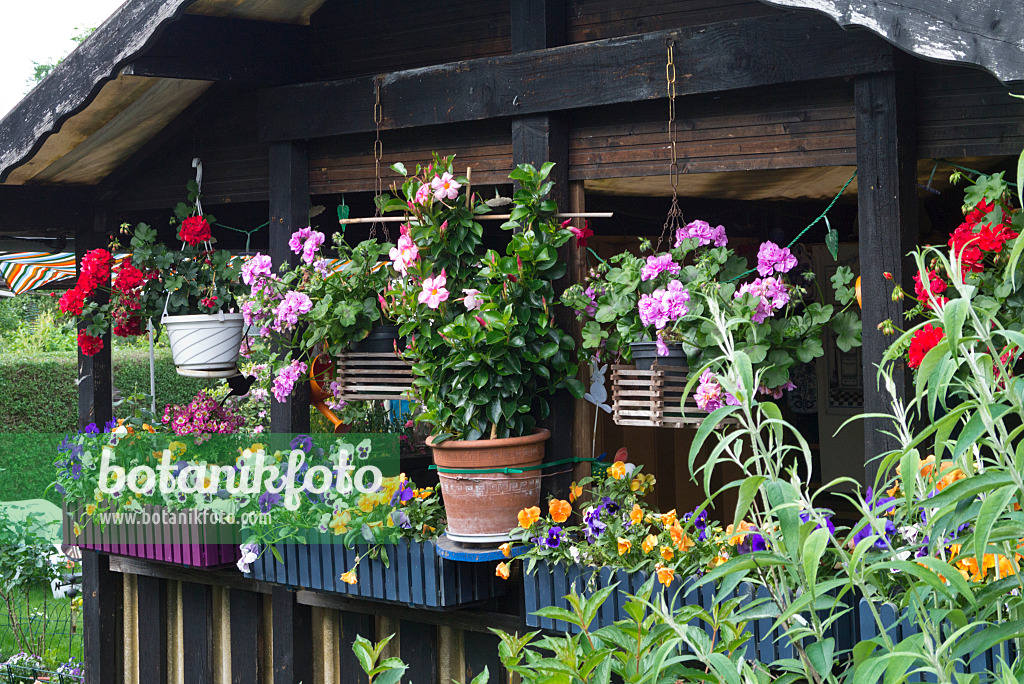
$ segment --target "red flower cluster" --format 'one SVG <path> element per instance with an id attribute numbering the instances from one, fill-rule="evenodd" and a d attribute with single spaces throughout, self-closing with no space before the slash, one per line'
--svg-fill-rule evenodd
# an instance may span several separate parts
<path id="1" fill-rule="evenodd" d="M 182 223 L 179 233 L 180 239 L 189 244 L 194 246 L 210 240 L 211 236 L 211 231 L 210 226 L 206 219 L 200 216 L 187 217 Z"/>
<path id="2" fill-rule="evenodd" d="M 981 273 L 984 269 L 983 261 L 985 253 L 998 254 L 1006 242 L 1017 237 L 1018 233 L 1012 230 L 1008 222 L 1009 216 L 1004 211 L 1002 221 L 994 227 L 992 223 L 982 224 L 980 223 L 996 206 L 983 200 L 966 215 L 965 219 L 951 235 L 948 244 L 954 255 L 961 258 L 964 276 L 969 272 Z"/>
<path id="3" fill-rule="evenodd" d="M 60 299 L 58 304 L 60 309 L 63 313 L 75 316 L 81 315 L 84 304 L 85 296 L 77 287 L 65 292 Z"/>
<path id="4" fill-rule="evenodd" d="M 107 249 L 95 249 L 86 253 L 82 259 L 80 275 L 76 286 L 85 298 L 92 295 L 98 287 L 108 281 L 113 263 L 113 257 Z"/>
<path id="5" fill-rule="evenodd" d="M 929 270 L 927 274 L 930 286 L 926 289 L 921 280 L 920 273 L 915 274 L 913 278 L 915 286 L 915 294 L 919 302 L 923 304 L 926 309 L 932 309 L 930 294 L 934 296 L 940 306 L 944 305 L 949 299 L 940 295 L 947 290 L 947 285 L 934 270 Z"/>
<path id="6" fill-rule="evenodd" d="M 117 277 L 114 282 L 113 286 L 115 290 L 127 294 L 139 287 L 146 281 L 145 275 L 138 269 L 126 260 L 119 269 Z"/>
<path id="7" fill-rule="evenodd" d="M 908 366 L 913 369 L 919 368 L 923 360 L 927 353 L 937 346 L 944 337 L 944 332 L 941 327 L 937 328 L 930 324 L 926 324 L 914 334 L 910 345 Z"/>
<path id="8" fill-rule="evenodd" d="M 87 356 L 93 356 L 103 349 L 103 340 L 99 337 L 89 335 L 83 330 L 79 330 L 77 339 L 79 347 L 82 353 Z"/>

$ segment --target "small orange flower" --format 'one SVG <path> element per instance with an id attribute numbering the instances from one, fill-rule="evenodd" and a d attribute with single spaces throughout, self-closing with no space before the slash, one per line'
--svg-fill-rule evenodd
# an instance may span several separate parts
<path id="1" fill-rule="evenodd" d="M 507 542 L 502 544 L 499 548 L 504 556 L 504 557 L 509 558 L 511 553 L 511 542 Z"/>
<path id="2" fill-rule="evenodd" d="M 508 580 L 510 575 L 509 567 L 507 563 L 501 562 L 497 565 L 495 575 L 500 578 L 504 580 Z"/>
<path id="3" fill-rule="evenodd" d="M 627 539 L 619 537 L 617 540 L 617 544 L 618 554 L 621 556 L 629 552 L 632 546 L 631 542 Z"/>
<path id="4" fill-rule="evenodd" d="M 354 570 L 349 570 L 339 577 L 341 581 L 354 586 L 357 582 L 356 574 Z"/>
<path id="5" fill-rule="evenodd" d="M 659 582 L 668 587 L 672 582 L 674 578 L 674 571 L 670 568 L 664 566 L 659 563 L 656 567 L 657 575 Z"/>
<path id="6" fill-rule="evenodd" d="M 621 479 L 625 476 L 626 466 L 624 462 L 616 460 L 608 470 L 608 473 L 610 477 L 617 480 Z"/>
<path id="7" fill-rule="evenodd" d="M 672 548 L 668 546 L 660 546 L 660 552 L 661 556 L 667 561 L 671 561 L 674 556 L 674 552 Z"/>
<path id="8" fill-rule="evenodd" d="M 966 479 L 967 476 L 959 469 L 954 469 L 949 472 L 946 472 L 952 464 L 943 464 L 948 467 L 942 469 L 942 472 L 947 473 L 940 478 L 936 484 L 937 491 L 941 491 L 954 482 L 960 480 Z"/>
<path id="9" fill-rule="evenodd" d="M 683 529 L 678 523 L 679 522 L 674 522 L 668 530 L 671 538 L 674 544 L 678 547 L 682 542 L 684 534 Z"/>
<path id="10" fill-rule="evenodd" d="M 565 500 L 552 499 L 549 503 L 549 513 L 553 521 L 557 523 L 565 522 L 569 517 L 572 511 L 571 505 Z"/>
<path id="11" fill-rule="evenodd" d="M 679 548 L 680 552 L 685 553 L 695 546 L 695 543 L 687 535 L 683 535 L 682 539 L 677 543 L 677 547 Z"/>
<path id="12" fill-rule="evenodd" d="M 657 538 L 653 535 L 648 535 L 644 540 L 642 544 L 642 549 L 645 555 L 649 553 L 657 546 L 658 542 Z"/>
<path id="13" fill-rule="evenodd" d="M 643 512 L 639 505 L 634 504 L 631 510 L 629 515 L 630 519 L 633 524 L 638 524 L 642 522 L 643 518 Z"/>
<path id="14" fill-rule="evenodd" d="M 573 482 L 570 488 L 569 499 L 570 503 L 574 502 L 582 496 L 583 491 L 581 486 Z"/>
<path id="15" fill-rule="evenodd" d="M 155 434 L 156 430 L 150 425 L 148 423 L 144 423 L 142 427 L 147 432 L 153 434 Z"/>
<path id="16" fill-rule="evenodd" d="M 539 520 L 540 514 L 540 508 L 537 506 L 532 507 L 521 510 L 518 514 L 518 518 L 519 526 L 524 529 L 528 529 L 534 523 Z"/>
<path id="17" fill-rule="evenodd" d="M 728 554 L 723 553 L 713 558 L 709 565 L 709 569 L 713 569 L 718 566 L 723 564 L 728 561 Z"/>
<path id="18" fill-rule="evenodd" d="M 673 509 L 668 512 L 663 514 L 660 516 L 662 525 L 667 528 L 672 526 L 677 520 L 677 516 L 676 511 L 677 510 Z"/>
<path id="19" fill-rule="evenodd" d="M 726 534 L 729 538 L 728 543 L 733 546 L 741 544 L 744 540 L 750 530 L 758 531 L 755 525 L 745 521 L 740 521 L 738 530 L 734 533 L 732 524 L 728 525 L 726 529 Z"/>

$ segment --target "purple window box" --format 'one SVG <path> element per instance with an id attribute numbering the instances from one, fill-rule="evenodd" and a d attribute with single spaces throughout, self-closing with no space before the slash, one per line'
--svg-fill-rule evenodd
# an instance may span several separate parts
<path id="1" fill-rule="evenodd" d="M 240 556 L 239 545 L 239 530 L 237 525 L 215 522 L 194 511 L 173 511 L 161 506 L 145 505 L 140 513 L 124 513 L 118 518 L 102 522 L 86 517 L 82 508 L 73 520 L 65 506 L 63 525 L 63 544 L 101 552 L 195 567 L 209 568 L 234 564 Z M 80 521 L 79 535 L 74 534 L 75 519 Z"/>

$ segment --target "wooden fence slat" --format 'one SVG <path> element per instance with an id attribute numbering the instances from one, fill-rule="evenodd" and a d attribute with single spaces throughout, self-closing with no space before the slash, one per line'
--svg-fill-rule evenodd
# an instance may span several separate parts
<path id="1" fill-rule="evenodd" d="M 182 581 L 182 593 L 183 655 L 184 677 L 189 684 L 213 684 L 212 619 L 212 586 Z"/>
<path id="2" fill-rule="evenodd" d="M 262 594 L 238 589 L 230 589 L 230 596 L 231 684 L 249 684 L 262 681 L 260 655 L 264 649 L 265 639 L 261 627 L 263 623 L 262 610 Z"/>
<path id="3" fill-rule="evenodd" d="M 167 600 L 166 581 L 159 578 L 137 575 L 137 584 L 139 671 L 146 674 L 146 680 L 159 684 L 167 683 L 167 618 Z"/>

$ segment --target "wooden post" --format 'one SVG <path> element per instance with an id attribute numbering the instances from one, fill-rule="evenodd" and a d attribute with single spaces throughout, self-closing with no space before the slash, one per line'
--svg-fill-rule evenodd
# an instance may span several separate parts
<path id="1" fill-rule="evenodd" d="M 264 642 L 261 595 L 254 592 L 231 588 L 230 599 L 231 684 L 246 684 L 263 681 L 261 666 Z"/>
<path id="2" fill-rule="evenodd" d="M 139 671 L 146 673 L 147 681 L 151 681 L 155 684 L 165 684 L 167 680 L 168 619 L 166 580 L 142 575 L 137 576 L 138 649 Z"/>
<path id="3" fill-rule="evenodd" d="M 185 681 L 191 684 L 214 684 L 213 658 L 213 644 L 212 615 L 213 611 L 212 586 L 190 582 L 182 582 L 181 590 L 183 635 L 183 647 L 182 651 Z"/>
<path id="4" fill-rule="evenodd" d="M 274 586 L 272 592 L 273 648 L 273 684 L 308 684 L 313 681 L 313 645 L 312 610 L 310 606 L 297 604 L 295 593 L 282 586 Z"/>
<path id="5" fill-rule="evenodd" d="M 85 684 L 116 684 L 123 681 L 122 657 L 122 640 L 123 583 L 122 574 L 110 571 L 109 557 L 92 550 L 82 550 L 83 575 L 82 580 Z"/>
<path id="6" fill-rule="evenodd" d="M 437 626 L 420 624 L 403 620 L 399 624 L 399 657 L 409 666 L 410 680 L 422 684 L 448 683 L 438 678 L 438 649 Z"/>
<path id="7" fill-rule="evenodd" d="M 878 325 L 889 318 L 897 325 L 902 325 L 903 302 L 892 302 L 892 283 L 885 280 L 883 272 L 891 273 L 895 281 L 912 290 L 912 270 L 905 255 L 916 245 L 918 238 L 916 186 L 916 142 L 913 75 L 908 64 L 898 64 L 896 71 L 860 76 L 855 81 L 855 93 L 861 274 L 862 290 L 864 413 L 889 413 L 891 401 L 878 381 L 877 366 L 892 340 L 879 332 Z M 879 468 L 878 456 L 896 447 L 895 441 L 882 432 L 893 428 L 885 419 L 867 419 L 864 424 L 866 484 L 873 484 Z M 893 368 L 893 379 L 898 397 L 904 397 L 907 390 L 904 364 L 898 361 Z"/>
<path id="8" fill-rule="evenodd" d="M 346 683 L 362 684 L 368 681 L 352 649 L 358 635 L 372 641 L 376 640 L 374 619 L 373 615 L 343 611 L 339 611 L 340 635 L 338 641 L 340 652 L 339 662 L 341 671 L 344 675 Z"/>
<path id="9" fill-rule="evenodd" d="M 538 167 L 546 161 L 554 162 L 555 166 L 549 178 L 555 184 L 550 196 L 564 212 L 569 206 L 568 157 L 568 120 L 561 114 L 533 114 L 512 119 L 513 165 L 528 163 Z M 565 42 L 565 0 L 511 0 L 513 53 L 559 46 Z M 543 424 L 553 433 L 547 449 L 547 460 L 560 460 L 573 456 L 575 399 L 567 391 L 562 389 L 550 399 L 551 414 Z M 556 477 L 545 477 L 542 489 L 542 500 L 548 494 L 564 495 L 572 475 L 567 473 Z M 575 323 L 571 312 L 562 307 L 555 307 L 555 322 L 564 330 L 572 332 Z M 572 270 L 556 286 L 556 293 L 560 294 L 572 281 Z M 571 243 L 562 249 L 563 259 L 575 248 Z"/>
<path id="10" fill-rule="evenodd" d="M 270 237 L 270 253 L 275 269 L 282 263 L 298 264 L 299 255 L 294 254 L 288 246 L 291 233 L 309 225 L 308 153 L 305 141 L 299 140 L 270 144 L 269 152 L 270 164 L 269 177 Z M 295 386 L 292 394 L 283 404 L 272 399 L 271 410 L 271 433 L 300 433 L 309 431 L 309 410 L 310 406 L 308 381 L 303 377 Z"/>
<path id="11" fill-rule="evenodd" d="M 89 423 L 94 423 L 101 429 L 112 417 L 112 385 L 111 336 L 109 332 L 103 336 L 103 349 L 93 356 L 87 356 L 78 351 L 78 364 L 79 430 L 84 429 Z M 94 224 L 91 230 L 76 231 L 76 276 L 81 276 L 81 260 L 87 251 L 108 247 L 108 236 L 106 230 L 108 215 L 106 207 L 98 207 L 94 216 Z M 100 285 L 93 297 L 99 303 L 106 303 L 109 299 L 109 291 L 110 283 L 109 279 Z M 79 323 L 79 330 L 85 330 L 85 323 Z"/>

